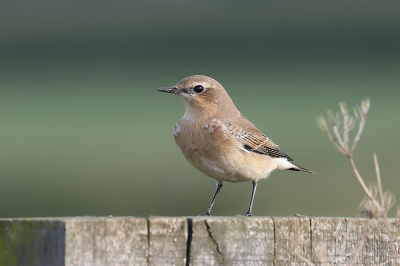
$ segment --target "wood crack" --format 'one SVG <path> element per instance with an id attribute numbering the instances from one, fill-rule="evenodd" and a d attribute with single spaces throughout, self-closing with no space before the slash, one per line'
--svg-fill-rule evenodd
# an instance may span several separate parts
<path id="1" fill-rule="evenodd" d="M 146 219 L 147 225 L 147 246 L 148 244 L 147 249 L 147 264 L 150 265 L 150 222 L 149 218 Z"/>
<path id="2" fill-rule="evenodd" d="M 217 252 L 221 255 L 222 259 L 223 260 L 224 260 L 224 256 L 221 252 L 219 248 L 219 246 L 217 242 L 213 236 L 211 232 L 211 230 L 209 224 L 208 225 L 207 220 L 205 220 L 205 223 L 207 230 L 209 236 L 216 248 Z"/>
<path id="3" fill-rule="evenodd" d="M 313 236 L 312 232 L 313 234 L 312 229 L 312 218 L 309 218 L 309 223 L 310 239 L 310 259 L 314 258 L 313 257 Z"/>
<path id="4" fill-rule="evenodd" d="M 276 231 L 275 222 L 273 217 L 271 217 L 273 225 L 273 232 L 274 236 L 273 245 L 273 257 L 272 264 L 275 265 L 276 253 Z"/>
<path id="5" fill-rule="evenodd" d="M 188 231 L 186 247 L 186 266 L 189 266 L 190 264 L 190 257 L 191 247 L 193 231 L 193 220 L 190 218 L 189 217 L 187 221 L 188 225 Z"/>

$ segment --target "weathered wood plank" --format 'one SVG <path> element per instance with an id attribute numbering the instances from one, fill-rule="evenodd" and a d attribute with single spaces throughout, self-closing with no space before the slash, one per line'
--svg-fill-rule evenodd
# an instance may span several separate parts
<path id="1" fill-rule="evenodd" d="M 0 265 L 17 265 L 17 246 L 16 244 L 17 240 L 17 236 L 14 229 L 14 224 L 12 220 L 1 220 L 0 223 Z"/>
<path id="2" fill-rule="evenodd" d="M 192 234 L 190 250 L 190 266 L 215 265 L 273 265 L 274 257 L 274 231 L 272 218 L 266 217 L 260 218 L 240 217 L 197 217 L 192 220 Z"/>
<path id="3" fill-rule="evenodd" d="M 389 228 L 393 243 L 396 249 L 396 254 L 392 253 L 389 235 L 388 235 L 384 219 L 368 219 L 346 218 L 347 224 L 348 236 L 347 240 L 346 253 L 352 254 L 352 259 L 349 261 L 353 262 L 354 257 L 357 257 L 353 265 L 395 265 L 393 260 L 397 258 L 397 265 L 399 265 L 399 251 L 400 235 L 399 237 L 400 225 L 399 220 L 393 219 L 388 219 Z"/>
<path id="4" fill-rule="evenodd" d="M 400 238 L 399 234 L 400 228 L 399 220 L 393 219 L 388 220 L 392 240 L 390 240 L 384 220 L 371 219 L 373 220 L 354 218 L 312 218 L 312 246 L 313 262 L 318 265 L 395 265 L 393 258 L 395 254 L 399 255 L 399 248 Z M 393 254 L 390 241 L 392 241 L 396 250 Z"/>
<path id="5" fill-rule="evenodd" d="M 275 232 L 275 250 L 274 265 L 310 265 L 305 260 L 300 257 L 301 256 L 307 260 L 311 261 L 311 241 L 310 218 L 306 217 L 273 217 Z"/>
<path id="6" fill-rule="evenodd" d="M 150 217 L 149 220 L 149 265 L 182 266 L 186 265 L 187 248 L 188 230 L 188 222 L 187 218 L 159 217 Z"/>
<path id="7" fill-rule="evenodd" d="M 312 260 L 315 265 L 344 265 L 349 262 L 349 254 L 345 254 L 346 248 L 347 230 L 345 218 L 311 218 L 312 246 L 311 252 L 312 254 Z"/>
<path id="8" fill-rule="evenodd" d="M 0 220 L 0 265 L 21 265 L 44 266 L 49 265 L 59 266 L 64 265 L 65 233 L 65 226 L 63 222 L 55 219 L 16 219 L 12 220 Z"/>
<path id="9" fill-rule="evenodd" d="M 141 218 L 125 217 L 77 217 L 70 218 L 0 219 L 0 265 L 38 265 L 42 266 L 53 265 L 83 266 L 116 265 L 249 265 L 400 265 L 400 219 L 389 219 L 339 218 L 277 217 L 162 217 Z"/>
<path id="10" fill-rule="evenodd" d="M 148 237 L 147 220 L 143 218 L 129 218 L 125 217 L 111 218 L 98 218 L 82 217 L 84 218 L 70 219 L 66 219 L 66 232 L 65 265 L 69 266 L 120 265 L 147 265 Z"/>
<path id="11" fill-rule="evenodd" d="M 134 219 L 124 218 L 122 219 L 115 219 L 107 220 L 106 226 L 107 236 L 104 242 L 105 249 L 105 253 L 107 257 L 107 263 L 110 265 L 147 265 L 148 241 L 147 219 Z"/>

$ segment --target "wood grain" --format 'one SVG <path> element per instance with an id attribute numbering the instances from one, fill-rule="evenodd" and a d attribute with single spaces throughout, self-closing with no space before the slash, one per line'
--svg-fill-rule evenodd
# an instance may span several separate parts
<path id="1" fill-rule="evenodd" d="M 157 265 L 195 266 L 203 265 L 319 265 L 399 265 L 400 245 L 400 219 L 384 219 L 304 217 L 240 217 L 152 217 L 148 218 L 122 217 L 92 217 L 13 219 L 0 219 L 0 265 L 76 266 Z"/>

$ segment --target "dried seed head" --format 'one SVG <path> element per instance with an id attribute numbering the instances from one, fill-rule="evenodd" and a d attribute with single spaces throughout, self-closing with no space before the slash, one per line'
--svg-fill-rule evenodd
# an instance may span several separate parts
<path id="1" fill-rule="evenodd" d="M 319 126 L 321 130 L 327 133 L 329 132 L 329 129 L 325 119 L 324 116 L 317 116 L 316 118 L 318 126 Z"/>
<path id="2" fill-rule="evenodd" d="M 344 102 L 339 102 L 339 105 L 341 110 L 341 114 L 344 118 L 344 116 L 348 116 L 349 114 L 346 103 Z"/>
<path id="3" fill-rule="evenodd" d="M 369 98 L 362 100 L 361 105 L 361 110 L 364 117 L 368 114 L 370 107 L 370 102 Z"/>
<path id="4" fill-rule="evenodd" d="M 334 115 L 331 110 L 328 110 L 327 115 L 328 115 L 328 119 L 329 123 L 333 126 L 332 127 L 336 126 L 339 127 L 340 125 L 339 113 L 337 113 Z"/>

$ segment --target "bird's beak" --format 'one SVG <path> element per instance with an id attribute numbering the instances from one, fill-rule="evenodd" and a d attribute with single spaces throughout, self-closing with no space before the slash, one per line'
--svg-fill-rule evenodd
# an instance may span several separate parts
<path id="1" fill-rule="evenodd" d="M 169 93 L 176 94 L 180 94 L 180 91 L 175 87 L 162 87 L 164 88 L 159 88 L 158 91 Z"/>

